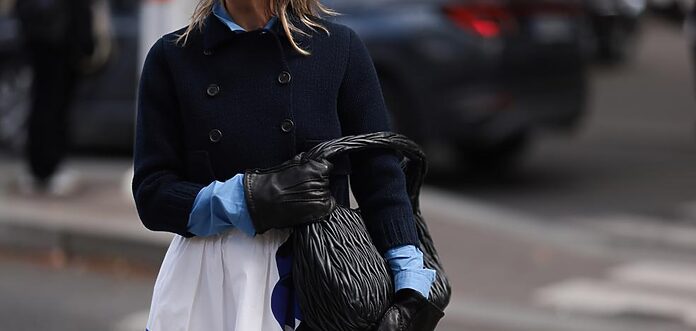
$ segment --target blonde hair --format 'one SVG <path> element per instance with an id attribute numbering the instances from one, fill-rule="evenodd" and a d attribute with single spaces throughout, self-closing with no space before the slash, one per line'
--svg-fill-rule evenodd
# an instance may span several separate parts
<path id="1" fill-rule="evenodd" d="M 270 0 L 270 7 L 268 9 L 271 15 L 278 17 L 279 21 L 282 25 L 283 30 L 295 50 L 304 55 L 310 55 L 309 52 L 299 47 L 295 40 L 293 34 L 296 33 L 303 36 L 308 36 L 308 33 L 295 26 L 290 19 L 290 15 L 296 16 L 305 25 L 315 32 L 317 28 L 329 33 L 329 32 L 318 20 L 322 14 L 333 16 L 341 14 L 323 5 L 317 0 Z M 178 44 L 185 45 L 189 36 L 195 29 L 202 30 L 206 17 L 211 14 L 217 1 L 225 1 L 223 0 L 200 0 L 196 7 L 185 32 L 178 36 L 176 41 Z"/>

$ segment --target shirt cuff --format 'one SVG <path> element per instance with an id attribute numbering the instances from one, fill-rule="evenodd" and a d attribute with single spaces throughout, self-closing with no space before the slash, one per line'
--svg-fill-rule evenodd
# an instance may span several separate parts
<path id="1" fill-rule="evenodd" d="M 394 275 L 394 283 L 395 291 L 405 288 L 413 289 L 421 293 L 424 297 L 428 298 L 430 289 L 435 279 L 436 274 L 435 270 L 424 268 L 417 270 L 407 270 L 399 272 Z"/>
<path id="2" fill-rule="evenodd" d="M 224 182 L 214 181 L 199 192 L 194 201 L 194 206 L 189 216 L 188 230 L 192 233 L 199 236 L 208 236 L 217 234 L 235 227 L 251 237 L 256 233 L 248 211 L 244 197 L 243 174 L 238 174 Z"/>
<path id="3" fill-rule="evenodd" d="M 423 263 L 423 254 L 415 245 L 402 245 L 390 249 L 385 252 L 385 258 L 388 262 L 394 278 L 394 283 L 395 291 L 405 288 L 413 289 L 419 292 L 426 298 L 429 296 L 429 291 L 435 279 L 436 271 L 428 268 L 424 268 Z"/>

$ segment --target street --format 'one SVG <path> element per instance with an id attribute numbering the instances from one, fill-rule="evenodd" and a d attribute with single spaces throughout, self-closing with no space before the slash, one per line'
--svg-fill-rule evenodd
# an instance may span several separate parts
<path id="1" fill-rule="evenodd" d="M 3 256 L 0 260 L 2 271 L 0 275 L 0 317 L 0 330 L 111 330 L 115 331 L 136 330 L 144 330 L 144 326 L 136 329 L 129 320 L 135 318 L 137 323 L 141 323 L 142 318 L 136 314 L 148 308 L 153 281 L 152 277 L 136 276 L 120 276 L 74 266 L 57 268 L 48 263 L 29 262 Z"/>
<path id="2" fill-rule="evenodd" d="M 648 18 L 635 54 L 628 63 L 617 67 L 599 67 L 592 69 L 590 109 L 581 127 L 573 136 L 542 135 L 517 171 L 495 178 L 460 173 L 456 178 L 429 176 L 421 198 L 423 215 L 428 223 L 453 287 L 453 298 L 439 331 L 600 331 L 696 330 L 696 178 L 696 101 L 691 58 L 679 25 Z M 57 264 L 54 260 L 0 255 L 0 330 L 99 330 L 112 331 L 143 330 L 156 270 L 120 274 L 71 262 Z M 125 172 L 129 163 L 121 162 L 118 169 Z"/>

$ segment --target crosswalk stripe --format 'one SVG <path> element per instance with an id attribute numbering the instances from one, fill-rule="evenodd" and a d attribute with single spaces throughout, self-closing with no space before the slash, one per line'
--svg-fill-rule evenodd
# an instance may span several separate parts
<path id="1" fill-rule="evenodd" d="M 691 264 L 676 262 L 648 261 L 639 262 L 621 265 L 610 271 L 610 277 L 615 280 L 632 283 L 677 290 L 690 291 L 696 293 L 696 264 Z"/>
<path id="2" fill-rule="evenodd" d="M 595 229 L 600 232 L 620 239 L 637 240 L 648 243 L 659 243 L 668 244 L 672 246 L 690 249 L 696 249 L 696 226 L 676 224 L 672 221 L 652 216 L 629 214 L 610 214 L 591 217 L 581 216 L 577 216 L 565 218 L 565 220 L 577 224 L 581 224 L 587 227 Z"/>
<path id="3" fill-rule="evenodd" d="M 689 325 L 696 326 L 696 295 L 684 295 L 674 291 L 673 292 L 637 286 L 633 284 L 614 281 L 598 280 L 581 278 L 567 280 L 538 290 L 534 297 L 535 302 L 543 306 L 578 312 L 605 315 L 634 314 L 664 318 L 679 319 Z"/>
<path id="4" fill-rule="evenodd" d="M 136 312 L 126 316 L 117 323 L 112 329 L 114 331 L 141 331 L 145 329 L 148 319 L 149 314 L 149 310 L 144 310 L 142 311 Z"/>

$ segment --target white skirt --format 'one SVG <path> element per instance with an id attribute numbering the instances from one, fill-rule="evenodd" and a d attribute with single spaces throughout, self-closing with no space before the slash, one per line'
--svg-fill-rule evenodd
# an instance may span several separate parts
<path id="1" fill-rule="evenodd" d="M 289 240 L 290 230 L 273 229 L 252 238 L 236 229 L 215 236 L 186 238 L 176 234 L 167 251 L 155 283 L 147 327 L 148 331 L 282 331 L 295 330 L 301 318 L 292 284 L 291 267 L 291 246 Z"/>

